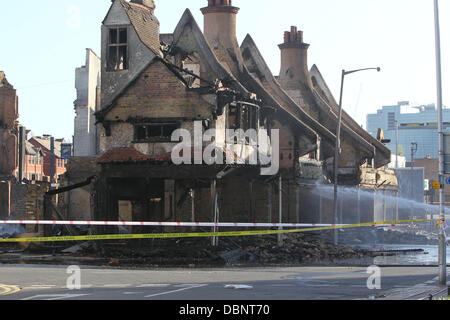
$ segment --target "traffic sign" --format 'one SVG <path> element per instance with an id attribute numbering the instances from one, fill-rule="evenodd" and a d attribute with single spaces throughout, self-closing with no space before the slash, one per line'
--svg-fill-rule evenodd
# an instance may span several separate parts
<path id="1" fill-rule="evenodd" d="M 70 159 L 72 155 L 72 144 L 68 143 L 63 143 L 65 144 L 61 144 L 61 158 L 64 159 Z"/>
<path id="2" fill-rule="evenodd" d="M 434 181 L 433 183 L 432 181 L 432 188 L 435 189 L 442 189 L 442 185 L 438 182 Z"/>

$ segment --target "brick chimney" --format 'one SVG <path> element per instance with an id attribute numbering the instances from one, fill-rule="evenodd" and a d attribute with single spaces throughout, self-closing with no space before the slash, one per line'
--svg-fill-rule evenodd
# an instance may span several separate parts
<path id="1" fill-rule="evenodd" d="M 303 42 L 303 32 L 296 29 L 298 27 L 292 26 L 290 31 L 286 31 L 284 34 L 284 43 L 280 44 L 279 47 L 281 51 L 281 68 L 279 78 L 281 86 L 285 89 L 299 89 L 299 82 L 305 85 L 312 87 L 312 81 L 308 70 L 307 55 L 309 44 Z"/>
<path id="2" fill-rule="evenodd" d="M 208 6 L 201 9 L 204 16 L 204 34 L 210 45 L 215 49 L 221 47 L 225 49 L 230 48 L 239 48 L 236 35 L 236 18 L 239 8 L 232 6 L 232 0 L 208 0 Z"/>

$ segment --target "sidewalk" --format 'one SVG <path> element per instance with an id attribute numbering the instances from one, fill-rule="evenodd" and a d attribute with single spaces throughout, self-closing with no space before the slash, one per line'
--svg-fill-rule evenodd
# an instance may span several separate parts
<path id="1" fill-rule="evenodd" d="M 375 300 L 436 300 L 440 298 L 448 298 L 449 289 L 444 287 L 438 286 L 417 286 L 407 289 L 399 289 L 393 290 L 388 294 L 382 298 L 378 298 Z"/>

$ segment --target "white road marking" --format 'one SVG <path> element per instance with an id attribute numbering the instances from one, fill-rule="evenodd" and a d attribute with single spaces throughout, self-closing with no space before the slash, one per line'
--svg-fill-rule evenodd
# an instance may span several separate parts
<path id="1" fill-rule="evenodd" d="M 138 288 L 144 288 L 151 287 L 149 288 L 153 287 L 157 288 L 166 287 L 170 286 L 170 284 L 144 284 L 136 286 Z"/>
<path id="2" fill-rule="evenodd" d="M 56 285 L 42 285 L 38 284 L 40 285 L 31 285 L 31 287 L 56 287 Z"/>
<path id="3" fill-rule="evenodd" d="M 144 292 L 123 292 L 124 295 L 129 295 L 140 294 L 144 294 Z"/>
<path id="4" fill-rule="evenodd" d="M 172 285 L 177 288 L 181 288 L 190 287 L 196 286 L 199 284 L 180 284 L 176 285 Z"/>
<path id="5" fill-rule="evenodd" d="M 183 288 L 176 290 L 169 291 L 156 294 L 145 296 L 145 298 L 149 298 L 153 297 L 158 296 L 169 294 L 183 291 L 191 289 L 193 289 L 207 286 L 207 284 L 202 284 L 200 285 L 199 285 Z"/>
<path id="6" fill-rule="evenodd" d="M 116 288 L 120 288 L 129 287 L 132 285 L 130 284 L 105 284 L 107 285 L 103 285 L 103 287 Z"/>
<path id="7" fill-rule="evenodd" d="M 54 300 L 61 300 L 65 299 L 76 298 L 89 295 L 90 294 L 49 294 L 47 295 L 37 295 L 21 299 L 22 300 L 31 300 L 35 299 L 40 300 L 49 300 L 47 301 Z"/>

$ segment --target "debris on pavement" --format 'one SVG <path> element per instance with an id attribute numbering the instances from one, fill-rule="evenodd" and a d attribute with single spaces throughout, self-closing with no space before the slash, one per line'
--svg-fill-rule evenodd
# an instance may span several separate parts
<path id="1" fill-rule="evenodd" d="M 228 289 L 232 289 L 245 290 L 249 290 L 253 289 L 253 286 L 238 284 L 234 285 L 225 285 L 225 288 Z"/>
<path id="2" fill-rule="evenodd" d="M 85 242 L 83 243 L 74 245 L 74 246 L 68 248 L 61 251 L 63 253 L 72 253 L 72 254 L 83 251 L 84 250 L 92 247 L 92 243 L 90 242 Z"/>

